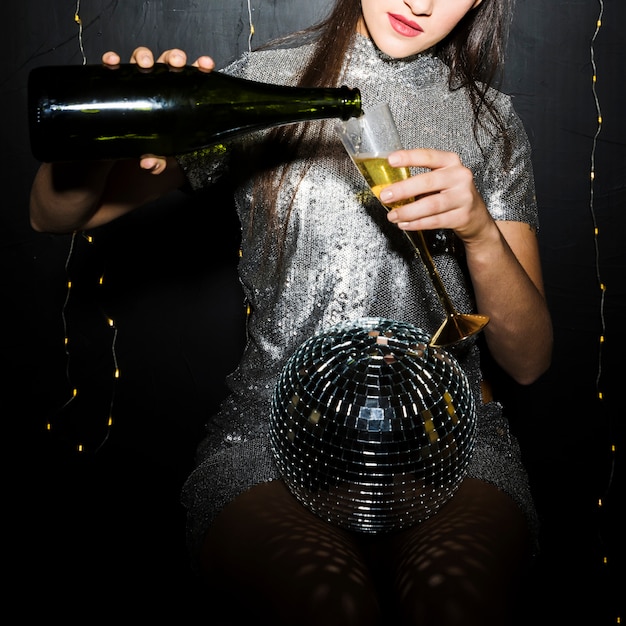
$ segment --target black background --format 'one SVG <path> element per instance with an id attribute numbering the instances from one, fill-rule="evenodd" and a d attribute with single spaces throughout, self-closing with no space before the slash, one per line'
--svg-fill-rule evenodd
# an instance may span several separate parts
<path id="1" fill-rule="evenodd" d="M 222 65 L 248 48 L 250 36 L 249 2 L 212 0 L 29 0 L 1 3 L 1 207 L 0 212 L 3 386 L 4 514 L 9 525 L 6 537 L 11 590 L 25 616 L 37 612 L 89 623 L 106 614 L 152 618 L 170 611 L 180 623 L 198 612 L 210 616 L 186 560 L 179 491 L 206 418 L 223 394 L 223 378 L 236 362 L 243 344 L 243 302 L 236 282 L 237 226 L 228 199 L 216 190 L 191 199 L 179 193 L 90 233 L 94 240 L 33 233 L 27 221 L 28 192 L 37 164 L 30 154 L 26 118 L 26 83 L 29 70 L 39 65 L 97 63 L 105 50 L 115 49 L 126 59 L 136 45 L 186 48 L 191 58 L 208 52 Z M 624 590 L 623 492 L 624 482 L 623 320 L 626 309 L 626 131 L 623 89 L 625 81 L 623 34 L 626 12 L 624 0 L 517 0 L 504 87 L 513 95 L 533 145 L 541 226 L 540 239 L 547 294 L 554 321 L 556 342 L 553 367 L 538 383 L 525 390 L 500 381 L 514 427 L 522 443 L 543 524 L 542 550 L 524 609 L 536 624 L 564 624 L 575 617 L 589 624 L 615 624 Z M 253 46 L 322 17 L 329 0 L 252 0 Z M 592 92 L 593 60 L 597 69 L 596 95 Z M 80 394 L 63 409 L 75 385 Z M 106 427 L 111 404 L 114 424 Z M 601 9 L 602 25 L 593 39 Z M 107 432 L 108 441 L 93 453 Z M 63 342 L 68 335 L 69 362 Z M 115 319 L 115 332 L 105 320 Z M 117 364 L 121 378 L 112 378 Z"/>

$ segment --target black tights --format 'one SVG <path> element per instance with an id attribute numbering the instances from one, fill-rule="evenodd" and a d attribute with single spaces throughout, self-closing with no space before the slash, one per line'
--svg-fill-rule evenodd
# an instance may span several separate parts
<path id="1" fill-rule="evenodd" d="M 256 486 L 233 501 L 220 514 L 207 535 L 203 549 L 202 562 L 210 596 L 207 609 L 222 617 L 209 623 L 224 626 L 243 624 L 305 626 L 384 626 L 418 625 L 423 626 L 511 625 L 511 595 L 527 558 L 528 538 L 523 514 L 509 497 L 491 485 L 467 478 L 452 499 L 432 518 L 407 530 L 383 536 L 363 536 L 340 529 L 321 520 L 296 501 L 280 480 Z"/>

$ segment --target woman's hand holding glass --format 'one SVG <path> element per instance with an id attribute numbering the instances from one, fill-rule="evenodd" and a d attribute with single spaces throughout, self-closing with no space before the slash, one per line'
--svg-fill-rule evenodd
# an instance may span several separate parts
<path id="1" fill-rule="evenodd" d="M 388 214 L 388 219 L 402 229 L 410 231 L 442 229 L 453 229 L 465 245 L 472 245 L 494 231 L 497 227 L 475 185 L 472 173 L 461 161 L 458 154 L 431 149 L 399 150 L 389 155 L 389 163 L 394 167 L 411 167 L 427 169 L 427 171 L 387 186 L 380 194 L 381 201 L 394 207 Z"/>

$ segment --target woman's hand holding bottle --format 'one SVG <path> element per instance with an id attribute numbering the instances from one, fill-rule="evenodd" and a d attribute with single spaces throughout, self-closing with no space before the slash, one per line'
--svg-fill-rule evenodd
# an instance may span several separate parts
<path id="1" fill-rule="evenodd" d="M 78 152 L 75 159 L 57 162 L 42 162 L 33 182 L 30 201 L 30 221 L 34 230 L 45 232 L 69 232 L 97 227 L 114 219 L 145 203 L 179 187 L 184 181 L 184 176 L 173 157 L 164 157 L 148 153 L 137 159 L 113 159 L 91 160 L 82 158 Z M 167 64 L 173 68 L 181 68 L 186 64 L 187 56 L 182 50 L 174 49 L 163 52 L 156 61 Z M 155 62 L 153 54 L 148 48 L 140 47 L 132 53 L 131 62 L 147 69 L 153 66 Z M 120 56 L 114 51 L 108 51 L 102 57 L 102 63 L 113 70 L 122 63 Z M 202 56 L 193 64 L 203 71 L 210 72 L 215 67 L 211 57 Z M 157 180 L 149 174 L 159 175 Z"/>
<path id="2" fill-rule="evenodd" d="M 183 68 L 187 63 L 187 54 L 181 49 L 174 48 L 164 51 L 156 60 L 157 63 L 163 63 L 168 65 L 172 68 Z M 156 175 L 160 174 L 167 168 L 167 158 L 155 155 L 143 155 L 140 159 L 140 167 L 144 170 Z M 153 52 L 148 47 L 138 47 L 133 52 L 129 61 L 138 65 L 143 68 L 149 69 L 154 65 L 155 61 Z M 198 68 L 202 71 L 211 72 L 215 67 L 214 59 L 206 55 L 199 58 L 191 65 Z M 107 51 L 102 57 L 103 64 L 114 68 L 121 63 L 121 58 L 115 51 Z"/>

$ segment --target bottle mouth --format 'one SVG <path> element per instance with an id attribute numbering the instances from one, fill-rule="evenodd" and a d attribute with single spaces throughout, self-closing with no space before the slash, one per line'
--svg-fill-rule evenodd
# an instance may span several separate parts
<path id="1" fill-rule="evenodd" d="M 344 101 L 346 108 L 344 115 L 340 118 L 344 121 L 351 119 L 349 118 L 359 117 L 363 114 L 361 93 L 358 88 L 351 88 L 345 85 L 340 88 L 346 91 L 347 95 Z"/>

